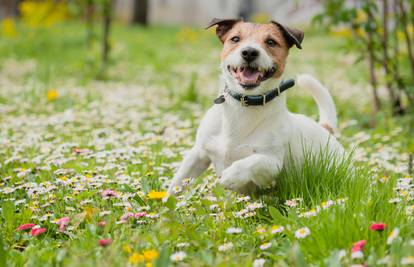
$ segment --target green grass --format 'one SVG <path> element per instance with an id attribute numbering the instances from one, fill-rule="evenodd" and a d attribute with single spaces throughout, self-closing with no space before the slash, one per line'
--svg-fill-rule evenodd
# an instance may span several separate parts
<path id="1" fill-rule="evenodd" d="M 291 50 L 286 78 L 301 72 L 312 72 L 334 91 L 341 127 L 340 141 L 352 154 L 353 159 L 331 161 L 333 155 L 323 154 L 317 157 L 308 154 L 304 166 L 285 168 L 278 177 L 275 190 L 249 199 L 226 190 L 215 183 L 216 178 L 212 169 L 193 181 L 186 191 L 166 203 L 147 197 L 150 191 L 163 191 L 183 153 L 193 144 L 197 125 L 217 94 L 220 45 L 211 32 L 170 27 L 130 27 L 115 25 L 111 41 L 112 48 L 111 61 L 104 76 L 96 79 L 100 71 L 99 50 L 97 43 L 87 49 L 83 24 L 73 22 L 46 29 L 34 30 L 18 24 L 18 37 L 0 39 L 0 179 L 0 266 L 120 266 L 152 264 L 156 266 L 251 266 L 259 257 L 266 261 L 265 266 L 346 266 L 363 263 L 373 266 L 389 255 L 388 266 L 399 266 L 404 258 L 413 255 L 413 215 L 408 213 L 413 203 L 413 187 L 399 187 L 401 177 L 407 177 L 408 154 L 414 151 L 414 142 L 410 136 L 413 117 L 391 118 L 387 112 L 377 114 L 377 128 L 368 128 L 371 120 L 367 76 L 363 63 L 355 64 L 341 51 L 341 41 L 316 30 L 307 31 L 303 51 Z M 288 105 L 291 110 L 317 118 L 316 105 L 310 97 L 295 87 L 288 92 Z M 47 229 L 46 233 L 33 238 L 28 232 L 15 231 L 23 223 L 34 223 Z M 358 240 L 368 240 L 361 259 L 352 259 L 351 248 Z M 146 212 L 147 216 L 122 222 L 121 217 L 129 212 Z M 64 217 L 72 218 L 65 232 L 60 232 L 55 220 Z M 374 221 L 388 224 L 383 232 L 370 231 L 369 227 Z M 172 263 L 170 255 L 183 250 L 187 256 L 182 262 Z M 303 239 L 295 237 L 295 231 L 303 227 L 309 228 L 310 234 Z M 391 244 L 387 244 L 387 237 L 395 227 L 399 229 L 399 235 Z M 115 190 L 119 196 L 104 199 L 101 194 L 106 189 Z M 113 239 L 111 246 L 103 247 L 98 244 L 98 239 Z M 57 99 L 46 98 L 51 89 L 57 89 Z M 285 227 L 281 233 L 271 233 L 274 226 Z M 158 253 L 153 259 L 147 255 L 152 249 Z M 229 228 L 236 228 L 240 233 L 227 233 Z M 145 251 L 147 258 L 140 262 Z M 390 204 L 397 197 L 400 202 Z M 103 220 L 106 226 L 97 226 Z"/>

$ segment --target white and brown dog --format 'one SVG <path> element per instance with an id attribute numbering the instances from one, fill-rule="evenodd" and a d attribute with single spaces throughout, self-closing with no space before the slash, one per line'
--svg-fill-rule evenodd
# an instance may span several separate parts
<path id="1" fill-rule="evenodd" d="M 197 177 L 212 163 L 219 178 L 219 183 L 228 189 L 243 193 L 249 193 L 258 188 L 267 187 L 274 184 L 276 175 L 287 162 L 290 153 L 298 161 L 303 160 L 304 146 L 312 152 L 318 153 L 323 148 L 328 147 L 329 151 L 343 154 L 343 148 L 331 133 L 336 129 L 336 112 L 334 103 L 327 89 L 309 75 L 300 75 L 297 80 L 299 86 L 307 88 L 312 94 L 318 105 L 320 116 L 319 123 L 303 115 L 290 113 L 286 105 L 286 96 L 282 91 L 290 85 L 277 87 L 278 81 L 284 71 L 289 49 L 294 45 L 300 49 L 304 35 L 302 31 L 286 27 L 276 22 L 261 24 L 252 23 L 231 19 L 213 19 L 207 28 L 217 26 L 216 33 L 223 45 L 221 56 L 221 68 L 225 86 L 221 89 L 215 105 L 208 110 L 199 127 L 194 146 L 185 157 L 181 166 L 175 175 L 168 189 L 168 195 L 174 193 L 182 184 L 182 178 Z"/>

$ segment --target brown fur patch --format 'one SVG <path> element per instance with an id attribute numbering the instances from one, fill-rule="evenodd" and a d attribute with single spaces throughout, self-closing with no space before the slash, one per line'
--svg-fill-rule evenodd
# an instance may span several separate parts
<path id="1" fill-rule="evenodd" d="M 329 124 L 325 123 L 321 123 L 321 126 L 328 130 L 329 133 L 333 135 L 334 134 L 334 130 L 333 129 Z"/>
<path id="2" fill-rule="evenodd" d="M 274 76 L 275 78 L 279 78 L 283 73 L 287 56 L 288 56 L 289 46 L 286 41 L 281 30 L 273 23 L 261 24 L 246 22 L 238 22 L 228 31 L 222 36 L 223 48 L 221 55 L 221 60 L 224 61 L 227 56 L 246 41 L 253 41 L 260 45 L 272 58 L 273 62 L 277 64 L 277 70 Z M 270 38 L 274 40 L 278 43 L 275 47 L 271 47 L 266 44 L 266 41 Z M 240 38 L 239 42 L 235 43 L 230 39 L 236 36 Z"/>

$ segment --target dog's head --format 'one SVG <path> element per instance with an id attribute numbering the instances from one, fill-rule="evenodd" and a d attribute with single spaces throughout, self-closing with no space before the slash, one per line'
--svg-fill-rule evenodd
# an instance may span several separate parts
<path id="1" fill-rule="evenodd" d="M 289 49 L 294 45 L 300 49 L 304 34 L 302 31 L 284 26 L 282 24 L 273 21 L 266 24 L 260 24 L 245 22 L 234 19 L 213 19 L 207 27 L 208 28 L 217 25 L 216 34 L 223 44 L 223 49 L 221 55 L 221 66 L 224 77 L 231 88 L 235 89 L 244 94 L 251 94 L 262 93 L 270 89 L 275 87 L 275 80 L 281 77 L 285 67 L 285 64 Z"/>

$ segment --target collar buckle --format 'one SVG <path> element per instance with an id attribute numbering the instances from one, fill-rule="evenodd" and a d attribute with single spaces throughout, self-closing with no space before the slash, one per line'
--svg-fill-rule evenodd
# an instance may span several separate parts
<path id="1" fill-rule="evenodd" d="M 263 107 L 266 103 L 266 94 L 263 94 L 262 96 L 263 100 L 262 105 Z"/>
<path id="2" fill-rule="evenodd" d="M 246 97 L 246 95 L 242 95 L 240 99 L 241 105 L 243 106 L 247 106 L 245 107 L 249 106 L 248 101 Z"/>

